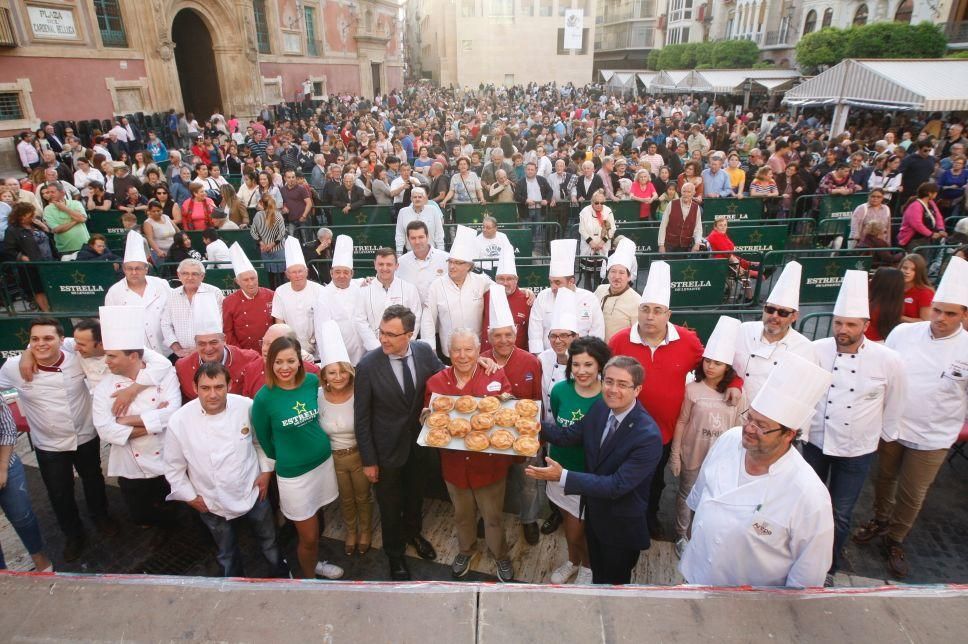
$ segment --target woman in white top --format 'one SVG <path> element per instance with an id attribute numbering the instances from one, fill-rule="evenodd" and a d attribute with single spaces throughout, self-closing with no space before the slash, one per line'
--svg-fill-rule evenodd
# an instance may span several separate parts
<path id="1" fill-rule="evenodd" d="M 77 170 L 74 174 L 74 185 L 80 190 L 80 194 L 86 199 L 89 192 L 87 185 L 93 180 L 98 182 L 103 185 L 105 180 L 103 174 L 97 169 L 92 167 L 89 160 L 83 157 L 81 157 L 76 160 Z"/>
<path id="2" fill-rule="evenodd" d="M 243 174 L 243 180 L 237 192 L 237 197 L 246 209 L 257 209 L 260 197 L 259 192 L 259 187 L 256 172 L 247 169 Z"/>
<path id="3" fill-rule="evenodd" d="M 164 213 L 162 203 L 154 199 L 149 202 L 147 210 L 147 217 L 143 223 L 142 230 L 156 264 L 164 261 L 173 243 L 174 235 L 178 232 L 178 228 L 169 216 Z"/>
<path id="4" fill-rule="evenodd" d="M 355 435 L 354 412 L 354 385 L 355 369 L 350 363 L 341 361 L 323 365 L 318 403 L 320 424 L 330 439 L 338 486 L 340 507 L 346 531 L 345 538 L 345 553 L 350 556 L 358 549 L 361 555 L 368 551 L 371 543 L 373 502 L 371 497 L 369 480 L 365 474 Z"/>
<path id="5" fill-rule="evenodd" d="M 389 182 L 387 176 L 386 168 L 381 165 L 377 165 L 374 170 L 373 174 L 373 178 L 371 182 L 371 191 L 377 205 L 392 205 L 393 199 L 390 192 Z"/>
<path id="6" fill-rule="evenodd" d="M 583 208 L 579 215 L 580 255 L 584 256 L 595 255 L 606 256 L 611 248 L 611 243 L 616 231 L 616 226 L 613 213 L 609 207 L 605 205 L 605 193 L 601 189 L 592 194 L 591 203 Z"/>
<path id="7" fill-rule="evenodd" d="M 134 160 L 131 166 L 131 174 L 140 180 L 144 182 L 148 167 L 152 162 L 150 156 L 146 159 L 146 153 L 142 151 L 138 151 L 134 153 Z"/>

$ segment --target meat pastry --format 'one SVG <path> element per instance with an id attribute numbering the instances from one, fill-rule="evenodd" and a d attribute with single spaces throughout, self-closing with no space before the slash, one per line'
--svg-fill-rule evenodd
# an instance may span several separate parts
<path id="1" fill-rule="evenodd" d="M 501 403 L 499 399 L 493 396 L 489 396 L 482 398 L 478 404 L 478 411 L 486 413 L 492 413 L 501 408 Z"/>
<path id="2" fill-rule="evenodd" d="M 503 427 L 514 427 L 518 419 L 517 413 L 513 410 L 508 408 L 505 408 L 498 411 L 494 414 L 494 420 L 496 425 Z"/>
<path id="3" fill-rule="evenodd" d="M 513 442 L 513 449 L 517 454 L 527 456 L 533 456 L 537 453 L 539 446 L 538 440 L 532 436 L 522 436 Z"/>
<path id="4" fill-rule="evenodd" d="M 486 449 L 490 446 L 490 442 L 486 433 L 481 431 L 472 431 L 464 437 L 465 446 L 468 450 L 477 451 L 482 451 Z"/>
<path id="5" fill-rule="evenodd" d="M 470 396 L 462 396 L 457 399 L 455 406 L 456 411 L 463 413 L 470 413 L 476 410 L 478 405 L 477 399 Z"/>
<path id="6" fill-rule="evenodd" d="M 426 442 L 429 446 L 438 447 L 444 447 L 448 446 L 452 438 L 450 434 L 446 429 L 436 428 L 429 431 L 426 437 Z"/>
<path id="7" fill-rule="evenodd" d="M 485 431 L 492 428 L 494 424 L 494 419 L 491 414 L 479 413 L 471 417 L 470 422 L 472 428 L 476 431 Z"/>
<path id="8" fill-rule="evenodd" d="M 432 429 L 446 429 L 450 421 L 450 418 L 448 414 L 444 412 L 434 412 L 427 418 L 426 425 Z"/>
<path id="9" fill-rule="evenodd" d="M 471 423 L 467 420 L 463 418 L 454 418 L 449 421 L 448 429 L 450 434 L 455 437 L 465 437 L 471 430 Z"/>
<path id="10" fill-rule="evenodd" d="M 502 429 L 500 429 L 493 432 L 490 436 L 490 442 L 491 446 L 497 449 L 506 449 L 511 448 L 514 442 L 514 437 L 510 431 Z"/>
<path id="11" fill-rule="evenodd" d="M 449 412 L 454 409 L 455 400 L 454 398 L 445 396 L 437 396 L 432 403 L 432 410 L 440 412 Z"/>
<path id="12" fill-rule="evenodd" d="M 523 418 L 532 418 L 537 415 L 539 409 L 538 405 L 535 401 L 528 399 L 518 400 L 515 406 L 515 409 L 519 416 Z"/>

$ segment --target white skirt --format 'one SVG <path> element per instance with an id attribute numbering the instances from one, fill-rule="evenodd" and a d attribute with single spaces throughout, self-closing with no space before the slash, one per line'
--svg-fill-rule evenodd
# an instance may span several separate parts
<path id="1" fill-rule="evenodd" d="M 570 514 L 576 518 L 580 518 L 580 495 L 571 495 L 565 494 L 563 487 L 555 482 L 549 482 L 546 487 L 546 494 L 549 500 L 562 510 Z"/>
<path id="2" fill-rule="evenodd" d="M 322 507 L 330 503 L 338 498 L 338 488 L 333 459 L 332 456 L 311 471 L 297 477 L 289 478 L 277 476 L 280 501 L 280 508 L 284 516 L 291 521 L 301 521 L 309 519 Z"/>

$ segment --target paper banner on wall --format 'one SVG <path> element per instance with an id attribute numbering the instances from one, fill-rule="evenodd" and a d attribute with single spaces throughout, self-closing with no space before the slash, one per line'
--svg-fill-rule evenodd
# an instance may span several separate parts
<path id="1" fill-rule="evenodd" d="M 563 45 L 563 49 L 582 49 L 583 16 L 583 9 L 565 9 L 565 21 Z"/>

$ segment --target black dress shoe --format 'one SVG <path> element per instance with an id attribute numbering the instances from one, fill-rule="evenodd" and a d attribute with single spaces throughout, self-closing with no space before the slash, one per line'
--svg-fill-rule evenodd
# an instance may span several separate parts
<path id="1" fill-rule="evenodd" d="M 522 524 L 522 528 L 525 540 L 530 545 L 537 545 L 540 536 L 538 524 L 535 522 Z"/>
<path id="2" fill-rule="evenodd" d="M 409 542 L 415 549 L 417 553 L 422 559 L 429 560 L 435 560 L 438 554 L 428 540 L 426 540 L 423 536 L 418 534 L 414 537 Z"/>
<path id="3" fill-rule="evenodd" d="M 404 557 L 389 557 L 390 576 L 392 581 L 407 581 L 411 580 L 411 573 Z"/>
<path id="4" fill-rule="evenodd" d="M 562 513 L 554 507 L 552 512 L 542 525 L 540 530 L 542 534 L 549 535 L 557 531 L 563 521 Z"/>

